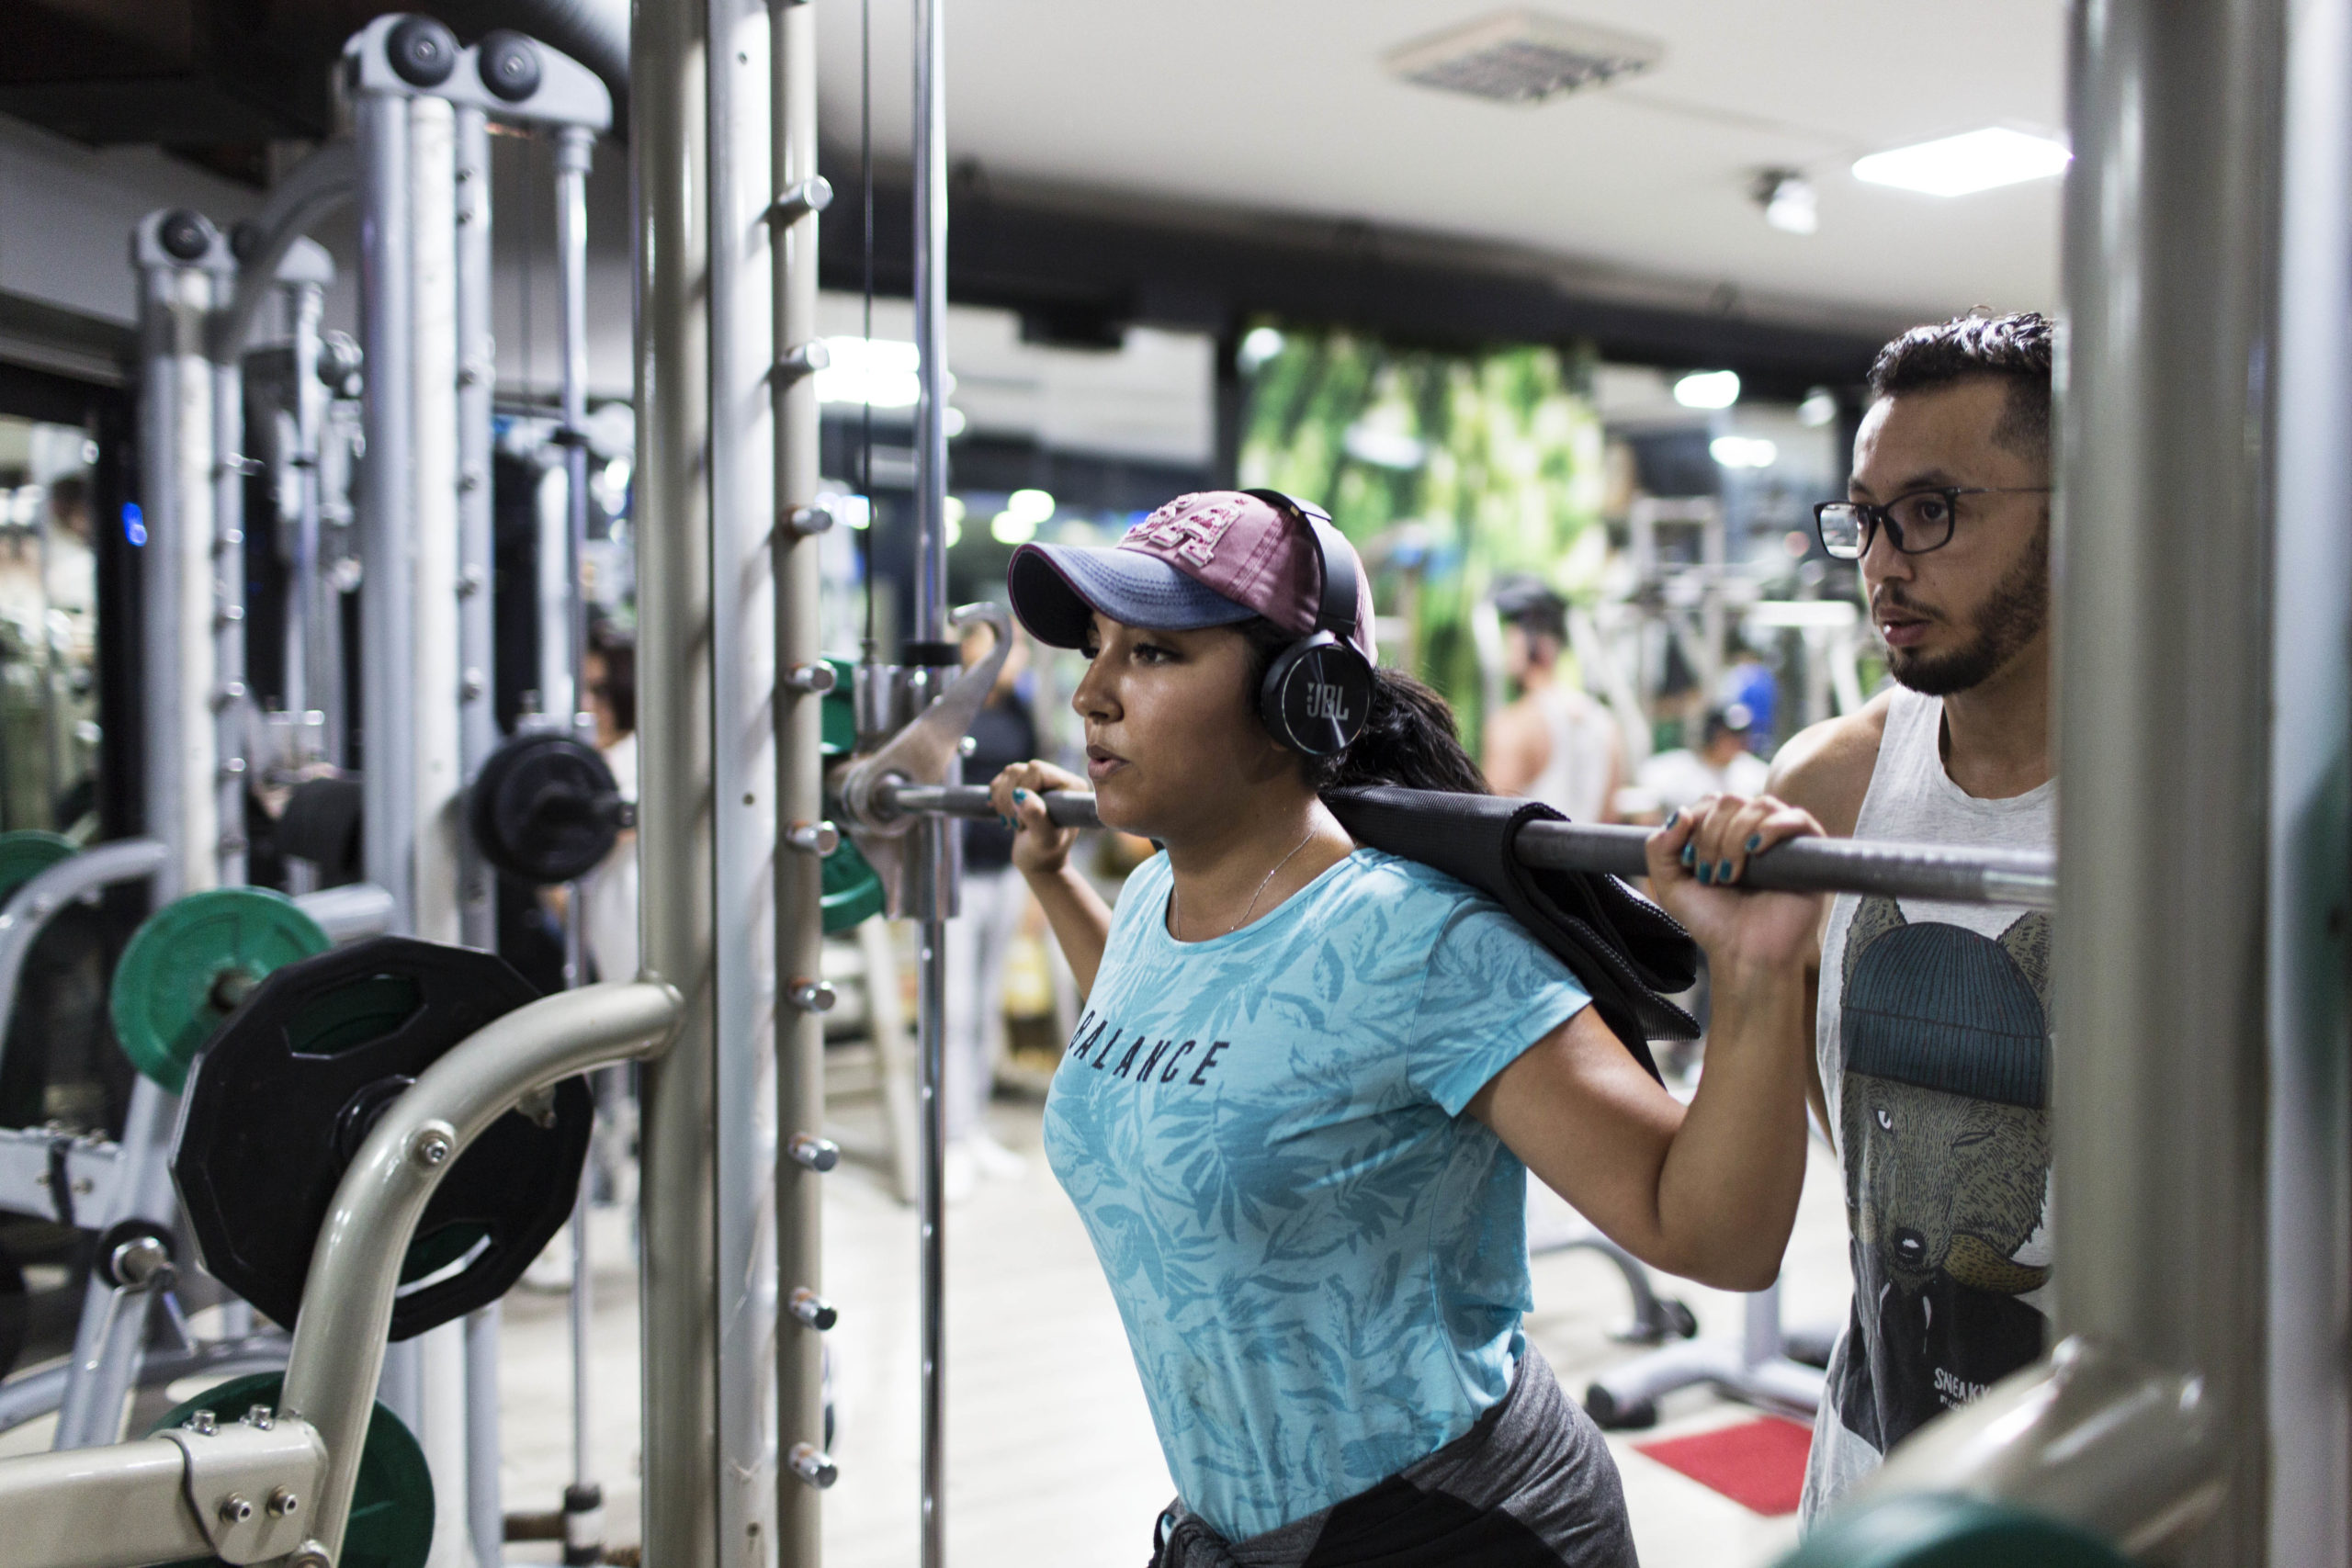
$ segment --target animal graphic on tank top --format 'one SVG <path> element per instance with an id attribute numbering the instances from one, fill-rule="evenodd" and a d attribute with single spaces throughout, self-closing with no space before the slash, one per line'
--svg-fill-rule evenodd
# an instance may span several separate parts
<path id="1" fill-rule="evenodd" d="M 2044 1227 L 2052 1152 L 2047 1111 L 2051 1062 L 2048 1025 L 2050 922 L 2046 913 L 2027 913 L 1994 940 L 1952 924 L 1907 922 L 1893 900 L 1871 897 L 1856 908 L 1846 949 L 1840 1029 L 1843 1060 L 1839 1117 L 1856 1286 L 1853 1331 L 1835 1374 L 1842 1421 L 1882 1453 L 1935 1415 L 1970 1401 L 2041 1354 L 2047 1326 L 2042 1313 L 2021 1299 L 2049 1279 L 2043 1248 L 2029 1246 Z"/>

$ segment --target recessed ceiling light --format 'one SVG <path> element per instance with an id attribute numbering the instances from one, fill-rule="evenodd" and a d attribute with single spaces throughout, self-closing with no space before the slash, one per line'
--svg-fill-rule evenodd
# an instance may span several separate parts
<path id="1" fill-rule="evenodd" d="M 1736 371 L 1722 370 L 1691 373 L 1682 377 L 1674 384 L 1673 394 L 1676 403 L 1688 408 L 1713 410 L 1730 408 L 1739 400 L 1741 383 Z"/>
<path id="2" fill-rule="evenodd" d="M 1408 82 L 1506 103 L 1537 103 L 1556 95 L 1606 83 L 1653 68 L 1663 57 L 1664 46 L 1656 40 L 1529 10 L 1499 12 L 1402 46 L 1385 57 L 1388 70 Z"/>
<path id="3" fill-rule="evenodd" d="M 1790 169 L 1767 169 L 1758 172 L 1750 193 L 1763 210 L 1767 224 L 1782 231 L 1808 235 L 1818 231 L 1818 217 L 1815 189 L 1803 173 Z"/>
<path id="4" fill-rule="evenodd" d="M 1852 173 L 1858 180 L 1941 197 L 1953 197 L 2060 175 L 2072 158 L 2069 150 L 2058 141 L 2003 128 L 1986 129 L 1868 155 L 1852 164 Z"/>
<path id="5" fill-rule="evenodd" d="M 1762 469 L 1771 467 L 1778 459 L 1777 445 L 1768 438 L 1725 435 L 1714 438 L 1710 445 L 1711 456 L 1718 465 L 1725 468 Z"/>

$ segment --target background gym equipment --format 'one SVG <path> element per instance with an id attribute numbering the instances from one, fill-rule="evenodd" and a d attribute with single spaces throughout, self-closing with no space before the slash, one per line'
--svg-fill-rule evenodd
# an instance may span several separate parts
<path id="1" fill-rule="evenodd" d="M 1852 892 L 1902 898 L 2013 904 L 2046 908 L 2053 906 L 2057 883 L 2052 857 L 2028 852 L 1969 850 L 1822 838 L 1790 840 L 1751 859 L 1742 886 L 1807 892 Z M 859 771 L 844 775 L 839 792 L 855 837 L 884 832 L 910 818 L 929 815 L 978 818 L 996 815 L 984 786 L 944 784 L 888 775 L 898 758 L 861 760 Z M 1651 829 L 1541 820 L 1524 826 L 1513 846 L 1518 859 L 1532 866 L 1630 876 L 1646 875 L 1644 848 Z M 1099 828 L 1091 793 L 1052 792 L 1044 797 L 1051 819 L 1063 827 Z"/>
<path id="2" fill-rule="evenodd" d="M 340 1561 L 345 1568 L 424 1568 L 433 1541 L 435 1504 L 429 1470 L 418 1440 L 389 1408 L 377 1402 L 370 1414 L 356 1474 L 353 1498 Z M 178 1404 L 150 1425 L 151 1437 L 202 1420 L 208 1412 L 215 1422 L 238 1419 L 257 1407 L 275 1411 L 283 1404 L 284 1373 L 269 1371 L 231 1379 Z M 202 1568 L 203 1560 L 173 1568 Z"/>
<path id="3" fill-rule="evenodd" d="M 592 871 L 610 854 L 620 834 L 635 818 L 601 752 L 581 740 L 552 733 L 524 733 L 502 744 L 483 764 L 468 793 L 468 822 L 477 847 L 492 865 L 534 885 L 547 886 L 573 881 Z"/>
<path id="4" fill-rule="evenodd" d="M 535 990 L 501 958 L 477 951 L 387 936 L 283 969 L 267 978 L 200 1056 L 187 1095 L 174 1176 L 206 1269 L 276 1321 L 291 1326 L 300 1309 L 315 1237 L 344 1173 L 378 1117 L 434 1063 L 492 1020 L 536 999 Z M 515 1281 L 570 1215 L 592 1128 L 593 1108 L 585 1084 L 570 1079 L 528 1110 L 500 1117 L 442 1180 L 401 1268 L 402 1292 L 391 1318 L 390 1337 L 403 1341 L 498 1299 Z"/>
<path id="5" fill-rule="evenodd" d="M 14 894 L 18 887 L 42 871 L 75 854 L 77 846 L 62 835 L 40 829 L 17 829 L 0 833 L 0 899 Z"/>
<path id="6" fill-rule="evenodd" d="M 332 943 L 326 931 L 289 898 L 265 888 L 222 887 L 176 899 L 142 922 L 118 962 L 110 990 L 110 1009 L 119 1041 L 138 1068 L 168 1092 L 179 1094 L 190 1064 L 220 1022 L 243 1003 L 263 978 L 282 966 L 326 952 Z"/>
<path id="7" fill-rule="evenodd" d="M 121 1568 L 217 1555 L 238 1563 L 280 1558 L 300 1568 L 338 1568 L 377 1551 L 385 1568 L 416 1568 L 413 1540 L 404 1530 L 430 1500 L 398 1435 L 381 1435 L 374 1393 L 410 1248 L 442 1185 L 510 1112 L 595 1066 L 661 1051 L 684 1010 L 677 991 L 641 981 L 565 993 L 498 1018 L 433 1062 L 406 1091 L 390 1097 L 353 1156 L 320 1230 L 300 1313 L 276 1406 L 257 1400 L 243 1411 L 194 1406 L 155 1438 L 99 1444 L 74 1455 L 40 1454 L 0 1461 L 0 1514 L 12 1523 L 11 1561 Z M 357 1502 L 372 1506 L 370 1539 L 352 1554 L 345 1537 Z M 373 1458 L 380 1484 L 362 1494 L 359 1477 Z"/>

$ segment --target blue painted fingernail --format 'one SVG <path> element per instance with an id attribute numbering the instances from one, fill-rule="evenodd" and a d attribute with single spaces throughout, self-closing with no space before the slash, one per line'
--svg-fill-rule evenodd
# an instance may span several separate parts
<path id="1" fill-rule="evenodd" d="M 1722 859 L 1716 865 L 1715 881 L 1727 884 L 1732 880 L 1732 863 L 1727 859 Z"/>
<path id="2" fill-rule="evenodd" d="M 1679 820 L 1679 809 L 1669 815 L 1663 824 L 1664 828 L 1670 829 L 1676 825 Z"/>
<path id="3" fill-rule="evenodd" d="M 1013 797 L 1016 801 L 1024 803 L 1030 798 L 1029 792 L 1023 789 L 1017 788 L 1013 793 Z"/>
<path id="4" fill-rule="evenodd" d="M 1697 879 L 1703 885 L 1710 884 L 1713 879 L 1713 867 L 1711 863 L 1699 866 L 1697 870 Z"/>
<path id="5" fill-rule="evenodd" d="M 1013 829 L 1017 826 L 1013 818 L 999 813 L 998 819 L 1001 825 L 1008 829 Z"/>
<path id="6" fill-rule="evenodd" d="M 1681 852 L 1680 856 L 1681 862 L 1687 868 L 1694 863 L 1696 855 L 1695 843 L 1686 843 Z"/>
<path id="7" fill-rule="evenodd" d="M 1746 843 L 1745 848 L 1747 852 L 1754 853 L 1761 848 L 1763 841 L 1760 832 L 1750 835 Z"/>

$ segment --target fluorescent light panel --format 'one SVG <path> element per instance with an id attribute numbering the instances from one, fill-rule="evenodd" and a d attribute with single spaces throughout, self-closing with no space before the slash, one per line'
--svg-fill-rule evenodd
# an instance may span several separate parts
<path id="1" fill-rule="evenodd" d="M 2072 157 L 2063 143 L 1997 126 L 1865 156 L 1851 165 L 1857 180 L 1940 197 L 1954 197 L 2061 175 Z"/>

